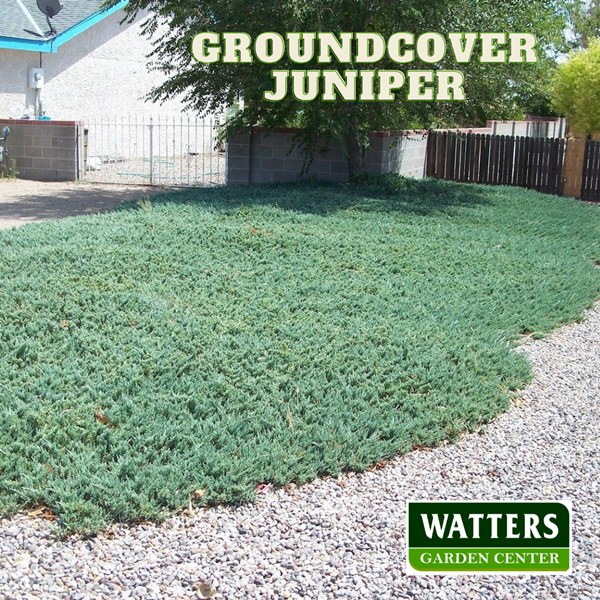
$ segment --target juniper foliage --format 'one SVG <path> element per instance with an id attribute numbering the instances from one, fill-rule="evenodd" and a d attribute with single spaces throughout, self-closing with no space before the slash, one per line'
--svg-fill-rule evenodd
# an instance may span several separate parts
<path id="1" fill-rule="evenodd" d="M 95 531 L 116 520 L 157 519 L 191 502 L 208 504 L 251 500 L 257 484 L 301 482 L 346 469 L 359 470 L 416 446 L 433 445 L 487 421 L 508 407 L 511 392 L 526 385 L 531 373 L 526 360 L 510 348 L 525 333 L 539 335 L 576 318 L 600 296 L 600 274 L 592 262 L 599 259 L 600 208 L 519 189 L 404 180 L 392 177 L 341 185 L 316 184 L 189 190 L 130 204 L 108 214 L 67 219 L 0 232 L 0 509 L 5 515 L 32 504 L 46 504 L 56 512 L 64 531 Z"/>

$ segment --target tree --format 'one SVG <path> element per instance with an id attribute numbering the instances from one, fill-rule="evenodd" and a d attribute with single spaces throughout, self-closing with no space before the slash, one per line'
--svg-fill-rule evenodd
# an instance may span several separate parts
<path id="1" fill-rule="evenodd" d="M 131 0 L 126 9 L 131 19 L 140 11 L 151 10 L 144 29 L 149 34 L 157 33 L 162 22 L 167 24 L 166 32 L 158 37 L 152 57 L 156 67 L 167 75 L 167 80 L 152 92 L 151 98 L 157 102 L 182 93 L 189 109 L 201 112 L 214 111 L 233 104 L 239 96 L 244 97 L 245 109 L 228 122 L 228 132 L 260 124 L 270 128 L 293 123 L 303 129 L 296 139 L 311 157 L 317 149 L 317 138 L 326 139 L 326 145 L 337 145 L 345 151 L 351 176 L 365 170 L 364 156 L 369 131 L 462 124 L 476 125 L 490 118 L 508 118 L 519 114 L 518 98 L 521 88 L 542 79 L 552 62 L 550 50 L 560 44 L 565 26 L 565 13 L 558 10 L 556 0 L 532 0 L 525 2 L 510 0 L 287 0 L 252 2 L 245 0 Z M 418 61 L 398 65 L 387 57 L 376 65 L 342 64 L 319 65 L 314 61 L 300 68 L 351 70 L 357 69 L 426 70 L 460 70 L 464 73 L 466 102 L 406 102 L 406 94 L 399 94 L 395 102 L 324 102 L 320 100 L 302 103 L 289 94 L 283 101 L 275 103 L 264 101 L 263 91 L 273 89 L 271 69 L 299 69 L 298 65 L 284 59 L 275 66 L 255 61 L 250 64 L 199 64 L 191 57 L 190 46 L 195 35 L 204 31 L 223 32 L 246 32 L 254 39 L 266 30 L 284 35 L 288 32 L 377 32 L 386 39 L 394 32 L 410 32 L 417 36 L 425 32 L 528 32 L 537 36 L 539 63 L 482 63 L 478 61 L 479 41 L 468 64 L 457 65 L 451 52 L 435 64 Z"/>
<path id="2" fill-rule="evenodd" d="M 600 37 L 600 0 L 573 0 L 570 6 L 569 11 L 570 22 L 574 39 L 574 46 L 577 48 L 587 48 L 590 42 L 595 38 Z"/>
<path id="3" fill-rule="evenodd" d="M 553 102 L 557 109 L 568 117 L 571 128 L 580 135 L 588 136 L 595 132 L 600 131 L 600 40 L 596 39 L 590 42 L 588 49 L 573 52 L 566 61 L 557 67 L 552 86 L 552 94 Z"/>

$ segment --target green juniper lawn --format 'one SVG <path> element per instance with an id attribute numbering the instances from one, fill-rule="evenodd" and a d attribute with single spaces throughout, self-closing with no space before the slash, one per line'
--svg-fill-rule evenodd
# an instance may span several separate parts
<path id="1" fill-rule="evenodd" d="M 576 318 L 600 296 L 600 273 L 593 265 L 600 257 L 600 207 L 514 188 L 477 186 L 387 177 L 354 184 L 311 184 L 189 190 L 135 203 L 108 214 L 61 220 L 0 232 L 0 510 L 7 515 L 27 505 L 44 504 L 56 511 L 64 531 L 95 531 L 114 520 L 157 519 L 189 503 L 235 502 L 252 499 L 257 484 L 299 482 L 345 469 L 359 469 L 417 446 L 436 444 L 488 420 L 507 407 L 512 390 L 524 387 L 531 375 L 527 360 L 510 349 L 524 333 L 540 334 Z"/>

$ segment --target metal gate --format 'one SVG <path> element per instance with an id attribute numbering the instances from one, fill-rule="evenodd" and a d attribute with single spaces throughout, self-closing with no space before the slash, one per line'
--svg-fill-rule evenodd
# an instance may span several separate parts
<path id="1" fill-rule="evenodd" d="M 218 143 L 220 120 L 218 116 L 199 118 L 195 115 L 181 114 L 176 116 L 91 118 L 85 122 L 83 152 L 85 168 L 84 180 L 94 183 L 156 185 L 175 186 L 203 186 L 222 185 L 226 183 L 226 146 Z"/>

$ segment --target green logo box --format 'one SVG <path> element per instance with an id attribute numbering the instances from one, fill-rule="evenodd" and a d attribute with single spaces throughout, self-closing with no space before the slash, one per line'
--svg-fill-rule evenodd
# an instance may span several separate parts
<path id="1" fill-rule="evenodd" d="M 568 501 L 439 501 L 433 502 L 407 501 L 407 572 L 412 575 L 425 574 L 467 574 L 471 573 L 542 574 L 569 574 L 571 569 L 571 523 L 572 503 Z"/>

